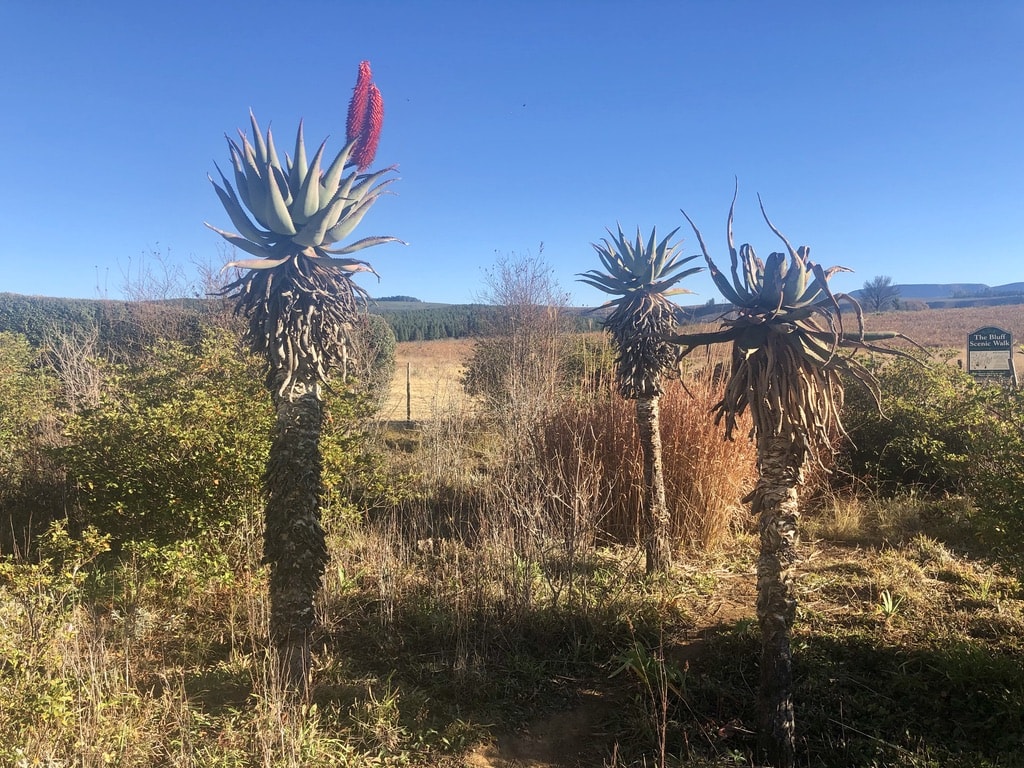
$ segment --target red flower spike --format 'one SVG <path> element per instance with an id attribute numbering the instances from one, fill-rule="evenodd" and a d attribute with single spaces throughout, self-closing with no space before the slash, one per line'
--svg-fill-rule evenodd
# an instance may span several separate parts
<path id="1" fill-rule="evenodd" d="M 378 147 L 383 121 L 383 98 L 377 86 L 372 84 L 369 99 L 369 107 L 363 121 L 362 129 L 352 155 L 352 159 L 360 172 L 368 168 L 373 161 Z"/>
<path id="2" fill-rule="evenodd" d="M 347 118 L 346 143 L 350 143 L 362 133 L 369 105 L 372 82 L 372 75 L 369 61 L 360 62 L 358 76 L 349 105 Z"/>

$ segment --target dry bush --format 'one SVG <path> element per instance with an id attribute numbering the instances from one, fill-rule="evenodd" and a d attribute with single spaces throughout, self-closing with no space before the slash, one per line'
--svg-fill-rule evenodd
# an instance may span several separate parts
<path id="1" fill-rule="evenodd" d="M 95 327 L 69 330 L 54 328 L 49 329 L 45 342 L 45 358 L 59 380 L 64 402 L 71 413 L 77 413 L 84 409 L 98 406 L 103 393 L 103 362 L 100 350 L 99 330 Z"/>
<path id="2" fill-rule="evenodd" d="M 740 500 L 754 482 L 755 448 L 748 440 L 725 441 L 722 425 L 716 425 L 710 408 L 721 397 L 712 375 L 699 374 L 688 381 L 686 389 L 673 381 L 661 399 L 663 452 L 673 539 L 689 546 L 710 547 L 722 541 L 739 518 Z M 537 441 L 538 463 L 582 498 L 592 498 L 591 506 L 601 511 L 600 519 L 594 522 L 602 537 L 617 542 L 634 543 L 641 528 L 642 468 L 634 405 L 608 392 L 586 404 L 565 406 L 544 425 Z M 579 479 L 585 477 L 589 485 L 582 488 Z M 582 473 L 580 468 L 589 464 L 589 473 Z"/>
<path id="3" fill-rule="evenodd" d="M 408 541 L 456 537 L 465 541 L 488 542 L 544 567 L 557 561 L 558 568 L 572 571 L 572 564 L 600 543 L 636 544 L 641 519 L 642 467 L 633 402 L 621 398 L 583 365 L 578 390 L 545 402 L 547 412 L 538 414 L 534 425 L 509 434 L 482 424 L 465 404 L 436 411 L 434 420 L 421 423 L 417 452 L 405 456 L 403 469 L 420 478 L 419 492 L 403 502 L 398 513 Z M 735 524 L 746 524 L 740 500 L 755 481 L 755 448 L 746 438 L 726 442 L 722 425 L 715 425 L 711 407 L 720 397 L 721 382 L 715 364 L 720 356 L 712 355 L 686 373 L 686 388 L 673 381 L 661 401 L 663 446 L 674 542 L 681 546 L 710 547 L 721 541 Z"/>
<path id="4" fill-rule="evenodd" d="M 515 443 L 538 423 L 556 402 L 566 383 L 565 367 L 567 346 L 570 337 L 567 311 L 569 296 L 553 276 L 553 270 L 543 258 L 543 244 L 537 256 L 512 254 L 498 257 L 494 265 L 485 270 L 485 288 L 480 302 L 494 307 L 493 313 L 488 314 L 483 336 L 477 339 L 466 365 L 463 384 L 468 394 L 480 397 L 486 411 L 500 432 Z"/>

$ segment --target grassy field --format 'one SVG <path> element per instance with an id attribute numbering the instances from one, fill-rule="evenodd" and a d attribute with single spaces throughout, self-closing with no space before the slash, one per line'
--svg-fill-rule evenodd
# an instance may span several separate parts
<path id="1" fill-rule="evenodd" d="M 1012 333 L 1018 355 L 1024 342 L 1024 304 L 998 306 L 943 309 L 928 309 L 910 312 L 889 312 L 866 315 L 866 324 L 869 330 L 900 330 L 925 346 L 961 349 L 965 348 L 968 334 L 981 327 L 990 326 L 1000 327 Z"/>

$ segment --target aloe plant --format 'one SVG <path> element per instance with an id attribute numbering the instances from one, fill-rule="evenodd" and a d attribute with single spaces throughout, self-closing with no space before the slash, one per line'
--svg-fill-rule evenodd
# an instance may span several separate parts
<path id="1" fill-rule="evenodd" d="M 897 332 L 865 333 L 862 310 L 854 297 L 832 291 L 828 282 L 835 273 L 849 270 L 839 266 L 826 269 L 811 260 L 809 247 L 793 248 L 760 207 L 768 227 L 784 244 L 786 252 L 773 252 L 762 262 L 749 244 L 734 246 L 733 225 L 737 188 L 726 222 L 731 274 L 727 275 L 713 262 L 699 230 L 683 212 L 693 229 L 714 282 L 734 310 L 724 316 L 721 329 L 712 332 L 676 334 L 668 338 L 681 347 L 680 357 L 709 344 L 727 342 L 732 344 L 731 364 L 722 398 L 714 407 L 717 423 L 724 419 L 726 436 L 732 440 L 739 416 L 749 409 L 757 447 L 759 478 L 754 489 L 744 500 L 759 517 L 760 551 L 757 567 L 757 611 L 762 637 L 761 676 L 759 698 L 760 738 L 770 764 L 779 768 L 794 765 L 794 723 L 790 637 L 797 605 L 794 583 L 798 552 L 799 490 L 807 458 L 832 449 L 835 439 L 845 434 L 840 417 L 844 374 L 864 384 L 878 401 L 878 384 L 868 369 L 847 353 L 856 350 L 906 355 L 873 342 L 903 336 Z M 844 308 L 854 315 L 857 331 L 847 332 L 844 326 Z"/>
<path id="2" fill-rule="evenodd" d="M 663 572 L 671 565 L 670 524 L 664 481 L 660 428 L 660 396 L 663 392 L 663 376 L 675 368 L 676 350 L 664 337 L 675 327 L 677 307 L 668 297 L 691 292 L 677 284 L 702 268 L 682 268 L 697 256 L 680 258 L 678 244 L 669 244 L 677 229 L 658 242 L 655 229 L 645 243 L 638 228 L 635 241 L 627 240 L 620 227 L 617 234 L 592 245 L 606 271 L 591 270 L 579 275 L 581 281 L 616 297 L 603 305 L 611 310 L 602 325 L 611 335 L 617 350 L 616 375 L 619 392 L 624 398 L 635 400 L 644 466 L 643 517 L 646 529 L 643 533 L 647 573 Z"/>
<path id="3" fill-rule="evenodd" d="M 310 158 L 307 154 L 300 120 L 292 156 L 281 162 L 269 127 L 264 136 L 254 115 L 250 112 L 252 139 L 239 130 L 239 141 L 227 138 L 235 185 L 217 168 L 221 181 L 210 180 L 237 233 L 208 226 L 250 257 L 234 260 L 224 267 L 241 270 L 241 275 L 222 291 L 235 302 L 235 312 L 248 318 L 247 343 L 266 363 L 266 384 L 276 401 L 277 421 L 264 479 L 266 497 L 264 559 L 270 566 L 270 632 L 285 686 L 293 690 L 306 690 L 310 665 L 310 636 L 314 625 L 313 601 L 329 558 L 320 521 L 321 477 L 320 430 L 323 417 L 322 388 L 334 371 L 343 370 L 348 356 L 348 334 L 367 294 L 352 278 L 363 271 L 376 274 L 370 264 L 351 255 L 382 243 L 401 242 L 390 236 L 376 236 L 345 242 L 394 178 L 385 178 L 394 167 L 364 174 L 373 161 L 382 127 L 383 102 L 367 61 L 361 63 L 348 112 L 346 143 L 329 164 L 325 161 L 326 139 Z"/>

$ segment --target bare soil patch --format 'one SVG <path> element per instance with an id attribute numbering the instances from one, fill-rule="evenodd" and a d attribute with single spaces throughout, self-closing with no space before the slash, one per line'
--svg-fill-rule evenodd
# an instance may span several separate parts
<path id="1" fill-rule="evenodd" d="M 462 758 L 464 768 L 573 768 L 602 765 L 607 737 L 603 724 L 613 715 L 613 704 L 604 696 L 595 692 L 587 692 L 577 706 L 570 710 L 554 713 L 539 719 L 523 731 L 499 736 L 492 742 L 476 748 Z"/>

